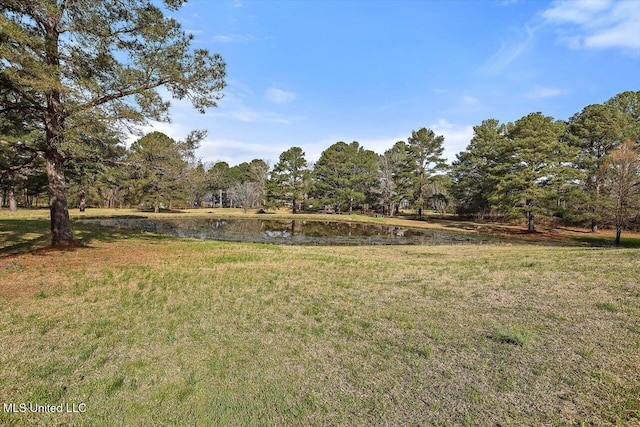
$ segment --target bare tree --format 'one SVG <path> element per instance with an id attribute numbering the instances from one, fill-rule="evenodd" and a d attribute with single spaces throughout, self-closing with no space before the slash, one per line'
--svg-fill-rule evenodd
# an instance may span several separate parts
<path id="1" fill-rule="evenodd" d="M 631 139 L 625 139 L 620 147 L 612 151 L 610 155 L 606 158 L 602 166 L 602 171 L 605 184 L 612 200 L 612 208 L 613 217 L 616 228 L 616 233 L 615 244 L 619 245 L 622 230 L 633 217 L 637 216 L 640 211 L 640 152 Z"/>
<path id="2" fill-rule="evenodd" d="M 259 204 L 261 200 L 262 192 L 260 185 L 255 182 L 245 182 L 243 183 L 237 183 L 231 186 L 228 191 L 229 197 L 235 205 L 242 207 L 243 211 L 245 214 L 249 208 Z"/>

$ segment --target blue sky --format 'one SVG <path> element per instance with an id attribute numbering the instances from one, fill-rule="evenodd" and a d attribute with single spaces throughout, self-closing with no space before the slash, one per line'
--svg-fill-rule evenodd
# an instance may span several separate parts
<path id="1" fill-rule="evenodd" d="M 206 162 L 225 161 L 232 165 L 259 157 L 273 165 L 282 152 L 293 146 L 302 146 L 308 160 L 317 160 L 321 152 L 336 141 L 355 141 L 380 154 L 421 127 L 428 127 L 445 137 L 445 154 L 450 161 L 468 145 L 474 126 L 491 117 L 507 123 L 537 110 L 556 119 L 567 119 L 589 104 L 600 103 L 625 90 L 640 90 L 640 1 L 460 1 L 221 1 L 191 0 L 173 16 L 195 37 L 194 46 L 222 54 L 227 64 L 227 86 L 218 107 L 201 115 L 183 101 L 172 101 L 172 124 L 154 124 L 155 129 L 181 140 L 193 129 L 209 130 L 197 154 Z"/>

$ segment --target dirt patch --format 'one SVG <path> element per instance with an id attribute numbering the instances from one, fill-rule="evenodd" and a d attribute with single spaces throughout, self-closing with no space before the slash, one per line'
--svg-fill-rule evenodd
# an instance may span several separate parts
<path id="1" fill-rule="evenodd" d="M 81 274 L 85 275 L 102 270 L 108 265 L 111 270 L 134 265 L 154 265 L 164 259 L 158 245 L 136 242 L 102 243 L 89 244 L 79 243 L 62 247 L 58 246 L 49 246 L 37 249 L 27 253 L 9 255 L 0 259 L 0 296 L 20 298 L 31 298 L 37 295 L 53 295 L 74 286 L 75 282 L 74 277 Z"/>

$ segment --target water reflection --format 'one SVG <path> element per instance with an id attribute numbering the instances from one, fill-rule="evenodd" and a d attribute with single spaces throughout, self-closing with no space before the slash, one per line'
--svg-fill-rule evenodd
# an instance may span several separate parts
<path id="1" fill-rule="evenodd" d="M 379 224 L 304 220 L 227 219 L 212 219 L 190 218 L 177 219 L 109 218 L 82 221 L 108 227 L 143 231 L 210 240 L 305 245 L 424 245 L 462 243 L 482 243 L 495 241 L 487 236 L 472 235 L 451 231 L 431 230 Z"/>

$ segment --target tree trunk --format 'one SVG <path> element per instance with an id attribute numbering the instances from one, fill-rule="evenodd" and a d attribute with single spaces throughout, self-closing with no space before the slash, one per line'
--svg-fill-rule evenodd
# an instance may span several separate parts
<path id="1" fill-rule="evenodd" d="M 619 246 L 620 244 L 621 235 L 622 231 L 622 225 L 621 227 L 620 225 L 616 227 L 616 233 L 615 242 L 614 242 L 616 246 Z"/>
<path id="2" fill-rule="evenodd" d="M 84 190 L 81 190 L 80 193 L 79 212 L 85 212 L 86 206 L 86 194 Z"/>
<path id="3" fill-rule="evenodd" d="M 297 213 L 297 209 L 295 197 L 292 201 L 292 214 L 296 214 Z"/>
<path id="4" fill-rule="evenodd" d="M 52 239 L 52 245 L 71 243 L 74 239 L 69 216 L 66 196 L 66 192 L 62 157 L 56 150 L 50 150 L 45 153 L 46 170 L 48 181 L 47 185 L 49 197 Z"/>
<path id="5" fill-rule="evenodd" d="M 74 239 L 70 221 L 66 196 L 66 190 L 63 165 L 64 160 L 57 149 L 57 145 L 62 142 L 62 136 L 65 125 L 66 115 L 64 105 L 61 101 L 62 97 L 59 87 L 62 87 L 60 71 L 54 71 L 47 86 L 52 88 L 45 91 L 46 108 L 44 112 L 44 119 L 47 149 L 44 154 L 47 177 L 48 181 L 47 186 L 49 199 L 52 239 L 52 245 L 62 245 L 71 243 Z M 50 15 L 45 24 L 45 63 L 53 70 L 60 70 L 59 34 L 56 22 Z"/>
<path id="6" fill-rule="evenodd" d="M 154 200 L 154 213 L 159 213 L 160 211 L 160 194 L 158 186 L 158 183 L 155 183 L 154 186 L 155 195 Z"/>
<path id="7" fill-rule="evenodd" d="M 526 211 L 526 216 L 528 224 L 527 228 L 529 233 L 530 232 L 534 232 L 535 230 L 534 218 L 534 214 L 532 210 L 528 210 L 530 211 Z M 525 203 L 527 207 L 529 207 L 533 206 L 534 202 L 532 199 L 526 199 Z"/>
<path id="8" fill-rule="evenodd" d="M 597 207 L 596 207 L 599 200 L 600 190 L 601 185 L 600 184 L 600 180 L 597 174 L 596 173 L 595 180 L 595 195 L 596 193 L 595 200 L 596 206 L 594 206 L 590 209 L 593 211 L 594 216 L 595 216 L 597 211 Z M 591 222 L 591 231 L 595 233 L 596 232 L 598 231 L 597 221 L 594 217 Z M 598 168 L 599 170 L 599 164 L 597 164 Z"/>
<path id="9" fill-rule="evenodd" d="M 25 191 L 25 202 L 28 207 L 33 207 L 33 204 L 34 196 L 30 194 L 28 190 L 26 188 Z"/>
<path id="10" fill-rule="evenodd" d="M 219 191 L 219 208 L 223 209 L 223 191 L 221 188 Z"/>
<path id="11" fill-rule="evenodd" d="M 9 189 L 9 208 L 10 212 L 17 212 L 17 204 L 13 187 Z"/>

